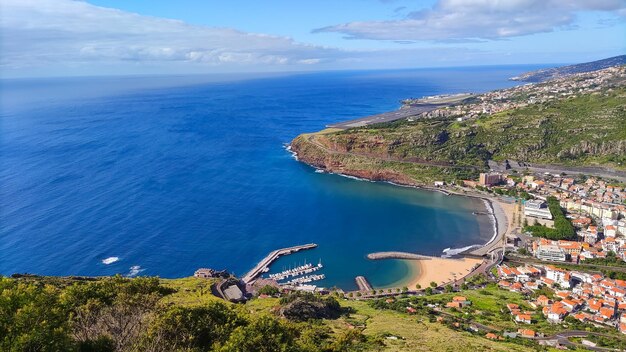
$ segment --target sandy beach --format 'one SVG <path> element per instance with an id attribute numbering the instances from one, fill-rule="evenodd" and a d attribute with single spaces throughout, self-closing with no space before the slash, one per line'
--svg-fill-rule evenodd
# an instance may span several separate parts
<path id="1" fill-rule="evenodd" d="M 458 259 L 446 258 L 437 258 L 435 257 L 431 259 L 417 260 L 407 260 L 406 262 L 411 268 L 412 276 L 403 280 L 402 285 L 414 290 L 417 284 L 424 288 L 429 286 L 431 282 L 435 282 L 439 285 L 447 283 L 457 279 L 461 279 L 482 263 L 482 259 L 470 258 L 462 258 Z M 496 229 L 497 235 L 492 237 L 490 241 L 480 248 L 476 249 L 471 253 L 482 255 L 501 245 L 502 239 L 506 234 L 511 232 L 515 225 L 511 220 L 516 209 L 514 203 L 507 203 L 494 198 L 488 199 L 493 209 L 493 217 L 496 222 Z"/>
<path id="2" fill-rule="evenodd" d="M 481 263 L 482 259 L 468 258 L 457 259 L 443 258 L 431 258 L 433 259 L 415 260 L 407 261 L 409 265 L 413 266 L 413 271 L 418 274 L 413 277 L 407 282 L 406 286 L 414 290 L 417 284 L 424 288 L 429 286 L 431 282 L 435 282 L 439 285 L 445 283 L 453 281 L 455 278 L 460 279 L 469 273 L 473 268 Z"/>

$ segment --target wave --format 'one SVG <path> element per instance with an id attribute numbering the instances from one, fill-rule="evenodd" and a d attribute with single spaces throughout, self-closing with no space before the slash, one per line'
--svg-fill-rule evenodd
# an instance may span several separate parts
<path id="1" fill-rule="evenodd" d="M 120 258 L 116 256 L 114 256 L 106 258 L 101 261 L 103 264 L 108 265 L 116 262 L 120 260 Z"/>
<path id="2" fill-rule="evenodd" d="M 441 257 L 450 257 L 472 249 L 479 248 L 486 246 L 490 244 L 497 238 L 498 232 L 498 227 L 497 220 L 494 207 L 491 201 L 484 198 L 481 198 L 484 203 L 486 209 L 489 213 L 492 226 L 493 233 L 491 238 L 484 244 L 476 244 L 460 248 L 447 248 L 442 251 L 444 253 Z"/>
<path id="3" fill-rule="evenodd" d="M 330 173 L 333 174 L 343 177 L 359 181 L 376 182 L 365 178 L 362 178 L 354 176 L 338 173 Z"/>
<path id="4" fill-rule="evenodd" d="M 483 201 L 487 210 L 490 211 L 490 220 L 492 224 L 493 234 L 489 241 L 485 244 L 485 246 L 492 243 L 497 237 L 498 233 L 498 225 L 494 207 L 491 201 L 488 200 L 483 198 Z"/>
<path id="5" fill-rule="evenodd" d="M 285 151 L 286 149 L 297 162 L 299 160 L 296 152 L 292 150 L 292 148 L 290 144 L 285 143 L 284 145 Z"/>
<path id="6" fill-rule="evenodd" d="M 477 244 L 473 244 L 475 245 L 472 245 L 460 248 L 447 248 L 442 251 L 444 254 L 440 257 L 447 258 L 448 258 L 459 254 L 463 252 L 471 249 L 478 248 L 482 247 L 484 245 Z"/>
<path id="7" fill-rule="evenodd" d="M 134 277 L 145 270 L 146 269 L 141 268 L 141 266 L 137 265 L 133 266 L 131 266 L 130 269 L 129 273 L 125 276 L 128 277 Z"/>

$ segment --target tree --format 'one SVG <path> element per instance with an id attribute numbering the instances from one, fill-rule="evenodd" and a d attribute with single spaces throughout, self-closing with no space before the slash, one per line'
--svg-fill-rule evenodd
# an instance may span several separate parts
<path id="1" fill-rule="evenodd" d="M 258 318 L 254 319 L 250 324 L 238 327 L 233 331 L 228 340 L 219 350 L 223 352 L 263 352 L 286 351 L 293 351 L 296 344 L 294 340 L 297 334 L 295 327 L 287 323 L 284 323 L 266 315 L 263 315 Z"/>
<path id="2" fill-rule="evenodd" d="M 421 290 L 422 286 L 418 283 L 417 285 L 416 283 L 416 288 L 417 290 Z"/>
<path id="3" fill-rule="evenodd" d="M 427 287 L 425 290 L 426 295 L 432 295 L 433 293 L 433 291 L 432 287 Z"/>
<path id="4" fill-rule="evenodd" d="M 453 287 L 452 286 L 448 284 L 448 285 L 445 286 L 445 291 L 449 293 L 453 291 Z"/>
<path id="5" fill-rule="evenodd" d="M 221 344 L 226 342 L 236 328 L 246 325 L 246 320 L 230 307 L 221 302 L 211 301 L 202 306 L 196 307 L 186 307 L 176 306 L 169 309 L 160 316 L 152 325 L 150 330 L 149 339 L 157 339 L 173 349 L 177 348 L 206 350 L 217 344 Z"/>
<path id="6" fill-rule="evenodd" d="M 408 287 L 404 286 L 402 289 L 403 294 L 404 293 L 408 292 Z"/>
<path id="7" fill-rule="evenodd" d="M 435 288 L 438 286 L 436 282 L 432 281 L 431 283 L 430 281 L 430 287 Z"/>
<path id="8" fill-rule="evenodd" d="M 269 296 L 273 296 L 279 294 L 280 292 L 279 288 L 270 285 L 266 285 L 257 291 L 259 295 L 264 294 Z"/>

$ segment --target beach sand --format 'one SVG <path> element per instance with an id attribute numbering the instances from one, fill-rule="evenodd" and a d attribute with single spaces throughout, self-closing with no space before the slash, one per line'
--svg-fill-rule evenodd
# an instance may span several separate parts
<path id="1" fill-rule="evenodd" d="M 445 283 L 453 281 L 456 274 L 456 280 L 460 279 L 466 275 L 476 266 L 483 262 L 481 259 L 469 258 L 456 259 L 442 258 L 431 258 L 433 259 L 415 260 L 407 261 L 409 265 L 413 266 L 413 272 L 418 273 L 410 278 L 406 285 L 410 289 L 415 289 L 416 285 L 420 284 L 422 288 L 428 287 L 431 282 L 435 282 L 439 285 Z"/>
<path id="2" fill-rule="evenodd" d="M 439 285 L 451 282 L 456 278 L 458 280 L 464 277 L 471 272 L 471 270 L 482 263 L 482 259 L 470 258 L 465 257 L 461 259 L 441 258 L 436 258 L 421 260 L 407 260 L 406 262 L 410 267 L 411 276 L 402 281 L 402 286 L 406 286 L 410 289 L 414 289 L 418 283 L 423 288 L 430 286 L 430 282 L 435 282 Z M 487 245 L 472 252 L 481 255 L 501 245 L 502 239 L 506 234 L 511 232 L 516 226 L 512 221 L 513 215 L 517 210 L 515 204 L 506 203 L 500 200 L 493 198 L 489 198 L 493 207 L 493 215 L 497 222 L 497 231 L 498 235 Z M 493 227 L 488 230 L 493 231 Z"/>

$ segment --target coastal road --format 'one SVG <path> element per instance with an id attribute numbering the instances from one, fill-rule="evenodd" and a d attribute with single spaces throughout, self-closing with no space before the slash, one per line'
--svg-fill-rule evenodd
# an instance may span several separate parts
<path id="1" fill-rule="evenodd" d="M 586 337 L 590 335 L 612 338 L 616 337 L 605 334 L 593 332 L 574 330 L 566 330 L 568 331 L 563 331 L 551 336 L 535 338 L 534 340 L 539 341 L 557 341 L 560 345 L 577 348 L 583 348 L 588 349 L 594 351 L 599 351 L 603 352 L 610 351 L 618 351 L 620 350 L 609 348 L 588 346 L 571 342 L 569 338 Z"/>

